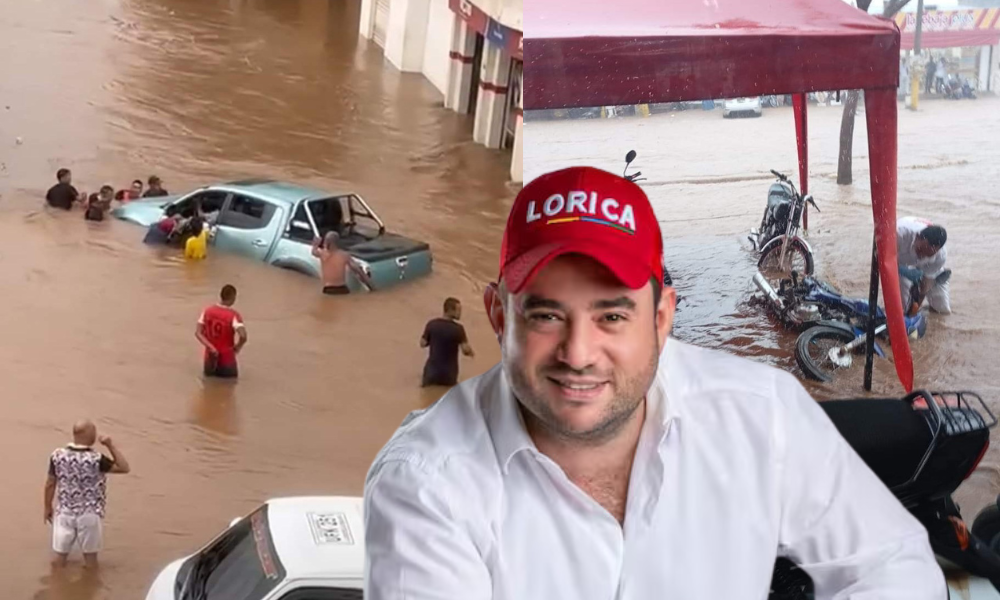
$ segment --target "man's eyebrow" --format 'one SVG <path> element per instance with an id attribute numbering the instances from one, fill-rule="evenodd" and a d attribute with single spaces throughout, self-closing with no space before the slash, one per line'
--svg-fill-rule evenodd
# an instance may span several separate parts
<path id="1" fill-rule="evenodd" d="M 637 306 L 636 302 L 632 299 L 626 296 L 622 296 L 617 298 L 600 300 L 593 302 L 591 306 L 593 310 L 603 310 L 619 308 L 623 308 L 634 311 Z"/>
<path id="2" fill-rule="evenodd" d="M 626 296 L 622 296 L 617 298 L 597 300 L 591 303 L 591 310 L 604 310 L 622 308 L 634 311 L 637 307 L 636 301 Z M 563 304 L 555 300 L 533 295 L 528 295 L 521 303 L 522 310 L 542 309 L 565 310 Z"/>
<path id="3" fill-rule="evenodd" d="M 563 310 L 563 305 L 558 301 L 534 295 L 529 295 L 522 301 L 521 306 L 522 310 L 529 310 L 543 308 L 558 310 Z"/>

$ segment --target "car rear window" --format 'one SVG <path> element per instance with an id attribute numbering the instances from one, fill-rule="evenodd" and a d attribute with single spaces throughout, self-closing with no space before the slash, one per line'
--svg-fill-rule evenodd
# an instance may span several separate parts
<path id="1" fill-rule="evenodd" d="M 233 526 L 189 562 L 181 572 L 178 581 L 179 600 L 261 600 L 275 588 L 285 577 L 286 573 L 275 551 L 269 530 L 267 509 L 265 505 Z"/>

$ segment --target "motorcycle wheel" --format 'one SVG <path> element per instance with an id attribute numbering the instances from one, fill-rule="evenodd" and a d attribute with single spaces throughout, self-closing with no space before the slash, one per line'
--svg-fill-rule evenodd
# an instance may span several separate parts
<path id="1" fill-rule="evenodd" d="M 993 551 L 1000 551 L 1000 507 L 993 503 L 982 510 L 976 517 L 972 527 L 972 532 L 974 536 L 981 540 L 990 547 Z"/>
<path id="2" fill-rule="evenodd" d="M 816 326 L 808 329 L 799 336 L 796 343 L 796 360 L 800 368 L 806 376 L 812 379 L 824 382 L 831 382 L 836 375 L 850 369 L 841 367 L 833 363 L 828 357 L 828 353 L 832 348 L 854 341 L 855 335 L 841 328 L 828 326 Z M 852 366 L 857 365 L 860 361 L 854 360 Z"/>
<path id="3" fill-rule="evenodd" d="M 780 262 L 781 244 L 775 244 L 762 253 L 758 261 L 758 269 L 768 282 L 791 278 L 791 271 L 796 271 L 801 276 L 812 275 L 814 271 L 814 264 L 812 255 L 800 241 L 793 240 L 789 248 L 788 269 L 781 269 Z"/>

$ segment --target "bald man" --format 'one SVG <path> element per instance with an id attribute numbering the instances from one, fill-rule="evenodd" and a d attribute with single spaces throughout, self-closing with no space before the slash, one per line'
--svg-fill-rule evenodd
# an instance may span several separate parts
<path id="1" fill-rule="evenodd" d="M 323 239 L 315 238 L 312 248 L 312 254 L 320 260 L 323 284 L 323 293 L 329 295 L 340 295 L 349 294 L 350 290 L 347 284 L 347 271 L 353 272 L 360 282 L 370 291 L 374 289 L 371 279 L 361 266 L 354 260 L 350 253 L 342 249 L 338 245 L 340 238 L 339 233 L 331 231 L 326 234 Z"/>
<path id="2" fill-rule="evenodd" d="M 96 426 L 93 422 L 86 420 L 75 423 L 73 430 L 73 443 L 55 450 L 51 455 L 44 497 L 44 522 L 53 524 L 53 549 L 55 553 L 53 564 L 58 567 L 65 566 L 69 555 L 74 545 L 78 545 L 83 553 L 86 567 L 93 568 L 97 566 L 97 555 L 103 545 L 102 522 L 105 513 L 106 499 L 106 473 L 128 473 L 130 468 L 124 456 L 108 436 L 98 438 Z M 92 448 L 97 440 L 108 449 L 111 456 L 107 456 Z"/>

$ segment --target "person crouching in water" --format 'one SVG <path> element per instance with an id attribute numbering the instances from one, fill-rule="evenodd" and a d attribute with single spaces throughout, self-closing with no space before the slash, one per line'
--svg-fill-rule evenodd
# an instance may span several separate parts
<path id="1" fill-rule="evenodd" d="M 86 204 L 85 213 L 85 220 L 94 221 L 103 221 L 105 214 L 110 208 L 114 193 L 114 189 L 110 185 L 105 185 L 100 188 L 99 194 L 91 194 Z"/>
<path id="2" fill-rule="evenodd" d="M 207 250 L 208 228 L 204 220 L 201 217 L 197 216 L 191 220 L 190 227 L 191 235 L 185 242 L 185 258 L 190 259 L 204 259 L 207 255 Z"/>
<path id="3" fill-rule="evenodd" d="M 323 293 L 329 295 L 338 295 L 349 294 L 350 290 L 346 283 L 347 272 L 349 268 L 368 290 L 372 291 L 374 287 L 370 278 L 347 251 L 339 248 L 338 243 L 340 237 L 338 233 L 331 231 L 326 234 L 322 241 L 318 237 L 313 241 L 312 254 L 320 260 L 323 280 Z"/>

